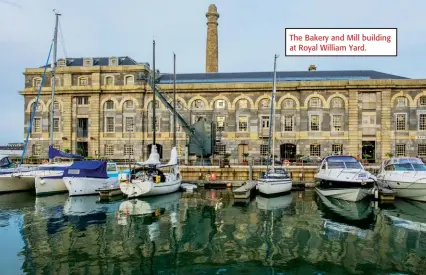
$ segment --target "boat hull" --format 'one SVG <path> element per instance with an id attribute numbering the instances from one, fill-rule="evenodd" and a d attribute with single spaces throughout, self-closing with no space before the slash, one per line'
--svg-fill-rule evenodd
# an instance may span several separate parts
<path id="1" fill-rule="evenodd" d="M 0 193 L 5 193 L 22 191 L 26 191 L 33 190 L 34 188 L 34 180 L 35 180 L 33 176 L 19 176 L 7 175 L 3 175 L 1 176 L 0 177 Z"/>
<path id="2" fill-rule="evenodd" d="M 179 190 L 181 185 L 181 178 L 176 180 L 172 180 L 164 182 L 156 183 L 149 181 L 136 180 L 132 180 L 131 183 L 121 183 L 120 188 L 123 193 L 130 198 L 154 196 L 167 194 L 175 192 Z"/>
<path id="3" fill-rule="evenodd" d="M 396 196 L 402 198 L 413 200 L 426 202 L 426 183 L 420 183 L 404 182 L 403 180 L 399 181 L 392 181 L 388 180 L 384 181 L 379 179 L 377 184 L 381 187 L 385 188 L 390 187 L 396 192 Z"/>
<path id="4" fill-rule="evenodd" d="M 36 195 L 47 195 L 51 194 L 68 192 L 68 190 L 64 182 L 62 177 L 36 177 L 35 180 L 35 187 Z"/>
<path id="5" fill-rule="evenodd" d="M 326 188 L 316 187 L 316 191 L 321 195 L 334 198 L 348 201 L 355 202 L 362 200 L 372 193 L 371 188 Z"/>
<path id="6" fill-rule="evenodd" d="M 275 180 L 271 181 L 267 180 L 259 180 L 257 186 L 259 193 L 266 195 L 270 195 L 286 193 L 291 191 L 292 187 L 292 183 L 290 179 L 285 179 L 281 180 Z"/>
<path id="7" fill-rule="evenodd" d="M 98 193 L 97 189 L 107 188 L 118 184 L 118 178 L 90 178 L 68 177 L 63 177 L 63 181 L 68 190 L 70 196 L 93 195 L 97 195 Z"/>

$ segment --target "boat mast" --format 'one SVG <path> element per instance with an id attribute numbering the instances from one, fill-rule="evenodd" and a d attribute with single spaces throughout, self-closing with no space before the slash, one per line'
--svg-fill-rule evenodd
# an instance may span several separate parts
<path id="1" fill-rule="evenodd" d="M 155 61 L 155 40 L 153 40 L 153 71 L 152 82 L 153 92 L 152 111 L 153 115 L 152 117 L 153 135 L 153 142 L 152 146 L 154 146 L 156 143 L 156 115 L 155 111 L 156 107 L 156 97 L 155 92 L 156 84 L 156 80 Z"/>
<path id="2" fill-rule="evenodd" d="M 268 150 L 268 156 L 267 169 L 267 173 L 268 175 L 269 167 L 269 162 L 271 162 L 271 138 L 272 140 L 272 168 L 274 168 L 274 154 L 275 140 L 274 135 L 275 131 L 273 131 L 274 127 L 275 115 L 275 111 L 274 107 L 275 103 L 276 83 L 276 61 L 279 55 L 275 54 L 274 59 L 274 63 L 273 84 L 273 88 L 271 101 L 270 122 L 269 129 Z"/>
<path id="3" fill-rule="evenodd" d="M 54 119 L 54 102 L 56 82 L 57 52 L 57 38 L 58 28 L 59 16 L 62 15 L 55 12 L 57 11 L 53 10 L 55 13 L 55 26 L 53 42 L 54 49 L 53 50 L 52 72 L 52 87 L 51 104 L 51 108 L 50 129 L 50 138 L 49 147 L 53 147 Z M 50 163 L 54 160 L 49 158 Z"/>
<path id="4" fill-rule="evenodd" d="M 177 54 L 173 53 L 174 62 L 173 69 L 174 73 L 173 80 L 173 132 L 173 147 L 175 147 L 177 146 L 176 141 L 176 55 Z"/>

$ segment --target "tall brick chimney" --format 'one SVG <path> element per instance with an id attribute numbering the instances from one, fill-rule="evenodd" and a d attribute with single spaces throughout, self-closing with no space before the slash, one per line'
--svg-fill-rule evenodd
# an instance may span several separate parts
<path id="1" fill-rule="evenodd" d="M 219 16 L 216 5 L 212 4 L 208 7 L 208 12 L 206 13 L 207 21 L 207 33 L 206 54 L 206 72 L 218 72 L 218 20 Z"/>

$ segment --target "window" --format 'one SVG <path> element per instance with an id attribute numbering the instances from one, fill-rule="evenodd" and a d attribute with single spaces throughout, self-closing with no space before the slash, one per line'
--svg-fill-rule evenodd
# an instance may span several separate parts
<path id="1" fill-rule="evenodd" d="M 318 156 L 318 158 L 321 154 L 321 145 L 317 144 L 311 144 L 310 147 L 310 156 Z"/>
<path id="2" fill-rule="evenodd" d="M 289 109 L 294 108 L 295 104 L 294 105 L 294 100 L 290 99 L 285 99 L 283 104 L 284 108 Z"/>
<path id="3" fill-rule="evenodd" d="M 125 85 L 134 85 L 134 77 L 132 76 L 126 76 L 125 79 Z"/>
<path id="4" fill-rule="evenodd" d="M 109 61 L 109 65 L 112 66 L 118 66 L 118 59 L 115 57 L 111 57 Z"/>
<path id="5" fill-rule="evenodd" d="M 77 105 L 88 105 L 89 103 L 89 97 L 84 96 L 82 97 L 77 97 Z"/>
<path id="6" fill-rule="evenodd" d="M 132 117 L 125 117 L 125 132 L 134 132 L 134 118 Z"/>
<path id="7" fill-rule="evenodd" d="M 81 77 L 78 79 L 79 83 L 78 85 L 81 86 L 87 86 L 88 84 L 88 79 L 85 77 Z"/>
<path id="8" fill-rule="evenodd" d="M 426 114 L 420 114 L 419 117 L 419 130 L 421 131 L 425 131 L 426 129 Z"/>
<path id="9" fill-rule="evenodd" d="M 105 102 L 105 109 L 108 110 L 114 110 L 114 102 L 111 100 L 109 100 Z"/>
<path id="10" fill-rule="evenodd" d="M 57 63 L 58 65 L 58 67 L 65 67 L 66 65 L 66 60 L 64 59 L 59 59 Z"/>
<path id="11" fill-rule="evenodd" d="M 129 155 L 127 156 L 132 155 L 134 154 L 133 149 L 133 145 L 124 145 L 124 155 Z"/>
<path id="12" fill-rule="evenodd" d="M 125 109 L 134 109 L 134 102 L 131 100 L 126 100 L 124 105 L 125 107 Z"/>
<path id="13" fill-rule="evenodd" d="M 34 78 L 33 83 L 33 87 L 37 88 L 38 89 L 40 87 L 41 83 L 41 78 Z"/>
<path id="14" fill-rule="evenodd" d="M 365 92 L 367 93 L 362 93 L 362 108 L 365 109 L 376 109 L 376 93 L 374 92 Z"/>
<path id="15" fill-rule="evenodd" d="M 332 144 L 332 155 L 343 155 L 343 144 Z"/>
<path id="16" fill-rule="evenodd" d="M 425 107 L 426 105 L 426 96 L 421 96 L 419 99 L 419 104 L 421 107 Z"/>
<path id="17" fill-rule="evenodd" d="M 317 108 L 321 107 L 320 103 L 320 99 L 316 97 L 312 98 L 311 98 L 309 102 L 309 106 L 313 108 Z"/>
<path id="18" fill-rule="evenodd" d="M 54 104 L 54 110 L 56 111 L 60 111 L 60 107 L 59 102 L 55 101 Z M 51 109 L 51 104 L 49 110 L 50 112 Z"/>
<path id="19" fill-rule="evenodd" d="M 263 156 L 267 156 L 268 154 L 268 145 L 266 144 L 261 144 L 260 147 L 260 155 Z"/>
<path id="20" fill-rule="evenodd" d="M 203 109 L 205 106 L 204 102 L 202 100 L 198 99 L 194 101 L 193 106 L 195 109 Z"/>
<path id="21" fill-rule="evenodd" d="M 333 131 L 338 132 L 342 131 L 343 129 L 343 116 L 341 115 L 333 115 L 332 120 L 332 127 Z"/>
<path id="22" fill-rule="evenodd" d="M 404 144 L 397 144 L 396 147 L 395 152 L 396 157 L 401 157 L 405 156 L 406 152 L 406 145 Z"/>
<path id="23" fill-rule="evenodd" d="M 33 125 L 33 127 L 32 132 L 35 133 L 40 133 L 42 131 L 41 124 L 41 118 L 34 118 Z"/>
<path id="24" fill-rule="evenodd" d="M 408 115 L 404 114 L 396 114 L 396 130 L 399 131 L 405 131 L 406 129 L 406 121 L 407 123 L 406 116 Z"/>
<path id="25" fill-rule="evenodd" d="M 217 117 L 217 131 L 224 131 L 225 121 L 225 117 Z"/>
<path id="26" fill-rule="evenodd" d="M 59 122 L 60 122 L 59 118 L 53 118 L 53 132 L 60 132 L 60 126 Z"/>
<path id="27" fill-rule="evenodd" d="M 61 78 L 57 77 L 56 78 L 55 86 L 60 86 L 60 79 Z M 53 82 L 54 78 L 52 78 L 51 81 L 51 86 L 53 87 L 54 86 Z"/>
<path id="28" fill-rule="evenodd" d="M 402 96 L 398 97 L 396 99 L 396 106 L 399 107 L 406 107 L 407 105 L 407 98 Z"/>
<path id="29" fill-rule="evenodd" d="M 261 119 L 261 125 L 262 129 L 269 129 L 270 122 L 269 120 L 269 116 L 262 116 Z"/>
<path id="30" fill-rule="evenodd" d="M 32 147 L 32 155 L 36 157 L 39 157 L 41 154 L 41 144 L 33 144 Z"/>
<path id="31" fill-rule="evenodd" d="M 284 131 L 287 132 L 292 132 L 293 130 L 293 116 L 284 116 Z"/>
<path id="32" fill-rule="evenodd" d="M 86 58 L 88 59 L 84 59 L 83 66 L 92 66 L 92 62 L 93 63 L 91 58 Z"/>
<path id="33" fill-rule="evenodd" d="M 106 132 L 114 132 L 115 128 L 114 121 L 114 117 L 106 117 Z"/>
<path id="34" fill-rule="evenodd" d="M 113 145 L 106 144 L 104 148 L 104 152 L 105 156 L 110 156 L 114 155 L 114 149 Z"/>
<path id="35" fill-rule="evenodd" d="M 426 144 L 419 144 L 418 147 L 418 156 L 422 157 L 426 157 Z"/>
<path id="36" fill-rule="evenodd" d="M 114 85 L 114 78 L 112 76 L 109 76 L 105 77 L 105 85 L 110 86 L 110 85 Z"/>
<path id="37" fill-rule="evenodd" d="M 336 97 L 332 99 L 332 107 L 335 108 L 342 108 L 343 106 L 343 100 L 340 98 Z"/>
<path id="38" fill-rule="evenodd" d="M 221 109 L 225 108 L 225 100 L 224 100 L 220 99 L 222 100 L 217 100 L 216 103 L 216 108 Z"/>
<path id="39" fill-rule="evenodd" d="M 319 131 L 320 129 L 319 124 L 320 126 L 320 120 L 319 115 L 311 115 L 310 118 L 310 131 Z"/>
<path id="40" fill-rule="evenodd" d="M 248 130 L 248 117 L 246 116 L 240 116 L 238 119 L 238 131 L 241 132 L 247 132 Z"/>
<path id="41" fill-rule="evenodd" d="M 215 149 L 215 154 L 222 155 L 224 155 L 226 152 L 226 145 L 224 144 L 216 144 Z"/>

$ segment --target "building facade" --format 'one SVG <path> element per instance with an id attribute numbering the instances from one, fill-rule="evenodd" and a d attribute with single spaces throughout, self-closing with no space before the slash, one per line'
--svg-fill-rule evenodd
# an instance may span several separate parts
<path id="1" fill-rule="evenodd" d="M 415 80 L 373 71 L 318 71 L 311 67 L 305 72 L 278 72 L 275 124 L 275 154 L 281 159 L 295 160 L 296 156 L 323 156 L 336 154 L 358 155 L 365 159 L 380 160 L 390 153 L 399 156 L 426 156 L 426 91 L 426 80 Z M 71 58 L 58 60 L 54 121 L 53 127 L 55 146 L 61 149 L 94 157 L 107 157 L 113 159 L 145 159 L 148 155 L 148 148 L 152 141 L 152 105 L 153 93 L 146 80 L 150 69 L 149 64 L 139 63 L 128 57 L 112 57 L 108 58 Z M 235 161 L 243 162 L 243 152 L 258 161 L 266 155 L 269 129 L 270 103 L 272 87 L 272 72 L 255 73 L 223 73 L 177 74 L 177 110 L 190 124 L 202 117 L 217 123 L 217 155 L 228 152 Z M 47 157 L 50 125 L 51 79 L 48 73 L 41 89 L 41 95 L 35 115 L 26 156 Z M 31 116 L 44 68 L 25 69 L 25 89 L 20 92 L 25 97 L 25 135 L 28 130 Z M 164 152 L 163 159 L 167 159 L 172 140 L 172 116 L 162 103 L 157 100 L 156 140 Z M 172 74 L 163 74 L 160 78 L 160 87 L 164 95 L 172 101 Z M 186 136 L 181 127 L 177 127 L 178 151 L 182 158 L 185 154 Z"/>

